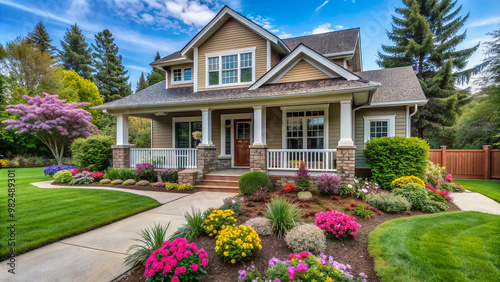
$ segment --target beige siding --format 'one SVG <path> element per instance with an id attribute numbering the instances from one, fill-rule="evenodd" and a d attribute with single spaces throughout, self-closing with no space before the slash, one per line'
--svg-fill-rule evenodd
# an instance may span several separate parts
<path id="1" fill-rule="evenodd" d="M 341 66 L 344 67 L 344 59 L 332 59 L 332 61 Z"/>
<path id="2" fill-rule="evenodd" d="M 322 79 L 326 79 L 330 77 L 312 65 L 304 60 L 301 60 L 294 66 L 284 75 L 276 82 L 279 83 L 291 82 L 302 81 Z"/>
<path id="3" fill-rule="evenodd" d="M 271 52 L 271 67 L 273 67 L 277 64 L 278 64 L 280 60 L 279 53 L 274 49 L 272 49 Z"/>
<path id="4" fill-rule="evenodd" d="M 193 86 L 193 83 L 179 84 L 172 85 L 171 83 L 172 79 L 172 72 L 174 69 L 178 69 L 191 68 L 192 70 L 192 75 L 194 75 L 193 66 L 192 62 L 187 64 L 182 64 L 169 67 L 172 69 L 169 71 L 167 71 L 168 75 L 168 87 L 170 88 L 185 87 L 189 86 Z M 191 78 L 194 79 L 194 77 Z"/>
<path id="5" fill-rule="evenodd" d="M 190 117 L 199 116 L 201 121 L 201 111 L 197 112 L 188 112 L 170 113 L 166 116 L 159 116 L 152 119 L 153 123 L 152 136 L 152 148 L 173 148 L 173 138 L 172 134 L 173 130 L 172 125 L 172 118 L 179 117 Z"/>
<path id="6" fill-rule="evenodd" d="M 266 113 L 266 141 L 269 149 L 282 149 L 282 110 L 278 107 L 268 107 Z"/>
<path id="7" fill-rule="evenodd" d="M 198 91 L 202 91 L 205 90 L 206 81 L 205 64 L 205 54 L 209 53 L 239 49 L 252 47 L 256 47 L 255 60 L 255 70 L 256 80 L 267 72 L 267 61 L 266 57 L 267 51 L 267 47 L 266 40 L 238 22 L 234 19 L 230 19 L 222 26 L 206 41 L 198 48 Z M 234 87 L 223 87 L 226 88 L 235 88 Z M 235 86 L 239 88 L 243 86 Z"/>
<path id="8" fill-rule="evenodd" d="M 340 139 L 340 104 L 338 103 L 333 103 L 335 104 L 330 104 L 329 111 L 329 132 L 328 136 L 329 140 L 329 149 L 335 149 L 337 146 Z"/>
<path id="9" fill-rule="evenodd" d="M 355 134 L 356 156 L 356 167 L 367 167 L 363 154 L 364 144 L 364 121 L 363 116 L 391 115 L 396 115 L 395 122 L 395 134 L 398 136 L 406 136 L 406 109 L 404 106 L 402 107 L 372 108 L 373 109 L 361 109 L 355 113 Z"/>

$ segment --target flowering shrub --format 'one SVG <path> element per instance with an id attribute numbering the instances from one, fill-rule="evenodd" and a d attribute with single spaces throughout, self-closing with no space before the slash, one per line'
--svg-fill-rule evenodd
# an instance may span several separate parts
<path id="1" fill-rule="evenodd" d="M 179 185 L 176 183 L 169 183 L 165 184 L 166 191 L 167 190 L 174 190 L 178 189 Z"/>
<path id="2" fill-rule="evenodd" d="M 92 176 L 95 180 L 97 180 L 101 179 L 104 175 L 104 173 L 98 171 L 96 172 L 90 172 Z"/>
<path id="3" fill-rule="evenodd" d="M 165 183 L 161 182 L 157 182 L 153 185 L 156 187 L 164 187 L 165 185 Z"/>
<path id="4" fill-rule="evenodd" d="M 295 188 L 295 186 L 293 184 L 289 183 L 287 184 L 285 184 L 285 186 L 284 190 L 288 193 L 293 192 Z"/>
<path id="5" fill-rule="evenodd" d="M 318 189 L 319 192 L 326 195 L 339 194 L 339 187 L 341 183 L 341 178 L 340 176 L 329 173 L 322 173 L 317 177 L 316 182 Z"/>
<path id="6" fill-rule="evenodd" d="M 136 170 L 135 175 L 137 180 L 147 180 L 150 182 L 156 182 L 157 180 L 157 174 L 152 164 L 150 163 L 142 163 L 136 165 Z"/>
<path id="7" fill-rule="evenodd" d="M 73 176 L 73 181 L 72 179 L 71 184 L 89 184 L 94 182 L 94 178 L 92 177 L 91 173 L 87 171 L 83 171 L 83 172 L 77 174 Z"/>
<path id="8" fill-rule="evenodd" d="M 237 198 L 227 198 L 223 200 L 224 203 L 221 209 L 230 209 L 234 211 L 235 215 L 236 216 L 240 215 L 242 203 L 245 201 L 244 197 L 239 197 L 241 198 L 235 197 Z"/>
<path id="9" fill-rule="evenodd" d="M 445 166 L 441 167 L 437 164 L 432 163 L 429 159 L 428 161 L 424 172 L 424 182 L 428 185 L 434 185 L 439 182 L 440 182 L 445 179 L 447 172 L 446 174 Z"/>
<path id="10" fill-rule="evenodd" d="M 317 254 L 325 251 L 326 247 L 326 239 L 325 235 L 322 230 L 318 227 L 312 224 L 303 224 L 295 227 L 288 231 L 285 236 L 285 241 L 288 247 L 294 252 L 304 252 L 302 251 L 311 252 Z"/>
<path id="11" fill-rule="evenodd" d="M 114 185 L 121 185 L 123 182 L 123 180 L 119 179 L 118 179 L 111 181 L 111 184 Z"/>
<path id="12" fill-rule="evenodd" d="M 124 185 L 128 185 L 126 186 L 131 185 L 135 185 L 137 182 L 133 179 L 129 179 L 127 180 L 122 183 Z"/>
<path id="13" fill-rule="evenodd" d="M 364 273 L 360 273 L 358 278 L 354 280 L 354 276 L 349 273 L 350 265 L 346 265 L 336 262 L 332 256 L 327 257 L 326 255 L 322 254 L 315 256 L 308 252 L 302 252 L 300 253 L 288 255 L 288 260 L 282 261 L 274 257 L 270 259 L 269 264 L 270 267 L 266 270 L 265 275 L 266 281 L 359 281 L 365 282 L 367 277 Z"/>
<path id="14" fill-rule="evenodd" d="M 144 274 L 146 281 L 192 281 L 201 279 L 201 274 L 206 273 L 206 269 L 208 265 L 208 261 L 207 252 L 203 249 L 199 249 L 195 243 L 188 244 L 190 243 L 184 238 L 177 238 L 171 242 L 165 241 L 160 249 L 153 251 L 146 261 L 146 266 Z"/>
<path id="15" fill-rule="evenodd" d="M 429 185 L 426 187 L 430 192 L 434 193 L 429 195 L 431 195 L 431 197 L 436 195 L 432 195 L 435 194 L 439 195 L 443 197 L 448 201 L 452 201 L 453 199 L 452 195 L 448 192 L 450 191 L 442 190 L 437 190 L 433 188 Z M 437 197 L 437 200 L 440 201 L 439 198 L 441 197 Z"/>
<path id="16" fill-rule="evenodd" d="M 0 159 L 0 167 L 6 167 L 7 166 L 8 160 L 2 159 Z"/>
<path id="17" fill-rule="evenodd" d="M 390 186 L 392 189 L 399 188 L 404 185 L 407 184 L 412 183 L 417 185 L 421 187 L 424 187 L 425 185 L 424 181 L 417 177 L 412 175 L 413 176 L 403 176 L 398 178 L 393 181 L 392 182 Z"/>
<path id="18" fill-rule="evenodd" d="M 246 221 L 243 225 L 252 227 L 257 234 L 262 235 L 271 235 L 271 224 L 270 220 L 264 217 L 255 217 Z"/>
<path id="19" fill-rule="evenodd" d="M 239 281 L 244 282 L 251 282 L 256 281 L 258 282 L 262 277 L 258 269 L 257 270 L 253 264 L 251 267 L 247 267 L 245 271 L 245 269 L 239 270 L 238 282 Z"/>
<path id="20" fill-rule="evenodd" d="M 356 222 L 356 218 L 342 213 L 338 211 L 334 210 L 315 214 L 316 216 L 315 225 L 321 228 L 328 238 L 332 238 L 345 239 L 352 237 L 356 238 L 356 233 L 360 226 L 361 225 Z"/>
<path id="21" fill-rule="evenodd" d="M 379 193 L 381 190 L 378 184 L 374 182 L 369 181 L 366 179 L 359 178 L 355 178 L 354 183 L 354 187 L 355 191 L 359 194 L 361 194 L 364 196 L 373 193 Z"/>
<path id="22" fill-rule="evenodd" d="M 345 184 L 345 183 L 341 185 L 340 185 L 338 189 L 338 194 L 341 196 L 353 194 L 356 192 L 355 188 L 356 187 L 350 184 Z"/>
<path id="23" fill-rule="evenodd" d="M 73 176 L 71 172 L 67 170 L 61 170 L 63 171 L 58 171 L 58 172 L 54 174 L 54 179 L 56 182 L 63 183 L 69 183 L 73 180 Z"/>
<path id="24" fill-rule="evenodd" d="M 147 180 L 141 180 L 136 183 L 138 186 L 149 186 L 150 184 L 151 183 Z"/>
<path id="25" fill-rule="evenodd" d="M 193 190 L 194 188 L 194 186 L 192 184 L 188 183 L 183 183 L 185 184 L 181 184 L 178 188 L 179 191 L 184 191 Z"/>
<path id="26" fill-rule="evenodd" d="M 167 169 L 167 170 L 159 172 L 160 177 L 163 182 L 176 183 L 178 179 L 178 171 L 174 169 Z"/>
<path id="27" fill-rule="evenodd" d="M 53 166 L 46 167 L 44 170 L 44 175 L 47 176 L 53 177 L 53 175 L 59 171 L 66 170 L 70 170 L 74 169 L 74 167 L 70 165 L 51 165 Z"/>
<path id="28" fill-rule="evenodd" d="M 240 225 L 241 226 L 231 226 L 227 227 L 220 232 L 217 238 L 215 252 L 226 261 L 232 264 L 242 262 L 250 258 L 262 249 L 261 241 L 257 233 L 253 229 L 252 227 Z"/>
<path id="29" fill-rule="evenodd" d="M 223 210 L 214 209 L 209 214 L 204 222 L 203 228 L 208 235 L 217 237 L 217 233 L 223 229 L 229 226 L 236 226 L 237 221 L 234 216 L 235 212 L 229 209 Z"/>
<path id="30" fill-rule="evenodd" d="M 310 181 L 309 183 L 310 176 L 308 172 L 308 170 L 304 162 L 302 161 L 301 161 L 299 166 L 299 170 L 297 171 L 296 176 L 297 180 L 296 181 L 297 185 L 300 189 L 304 191 L 308 191 L 310 188 Z"/>
<path id="31" fill-rule="evenodd" d="M 73 175 L 77 174 L 78 172 L 79 174 L 79 170 L 77 168 L 69 170 L 72 174 Z"/>

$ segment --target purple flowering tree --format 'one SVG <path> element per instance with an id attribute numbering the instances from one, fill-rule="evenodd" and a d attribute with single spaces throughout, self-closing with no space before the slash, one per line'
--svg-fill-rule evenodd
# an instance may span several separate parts
<path id="1" fill-rule="evenodd" d="M 40 96 L 30 97 L 25 95 L 24 97 L 27 101 L 27 104 L 8 105 L 6 111 L 17 114 L 19 118 L 15 120 L 6 120 L 2 122 L 9 124 L 5 129 L 17 129 L 16 133 L 22 133 L 27 132 L 37 137 L 50 149 L 58 163 L 61 165 L 65 147 L 71 143 L 75 138 L 84 138 L 88 137 L 94 133 L 98 133 L 97 128 L 90 122 L 92 118 L 91 114 L 87 111 L 78 107 L 91 104 L 85 102 L 77 103 L 64 103 L 67 101 L 58 99 L 58 95 L 51 95 L 43 92 L 44 97 Z"/>

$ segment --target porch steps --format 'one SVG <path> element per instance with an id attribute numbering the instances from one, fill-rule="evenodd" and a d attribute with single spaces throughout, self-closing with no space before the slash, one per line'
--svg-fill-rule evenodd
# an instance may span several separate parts
<path id="1" fill-rule="evenodd" d="M 206 174 L 205 177 L 200 184 L 194 186 L 201 190 L 213 191 L 224 192 L 239 192 L 238 183 L 240 176 L 228 175 L 224 175 Z"/>

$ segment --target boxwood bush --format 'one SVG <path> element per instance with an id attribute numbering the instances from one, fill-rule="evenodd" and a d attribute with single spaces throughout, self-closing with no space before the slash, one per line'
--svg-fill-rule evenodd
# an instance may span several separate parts
<path id="1" fill-rule="evenodd" d="M 429 146 L 426 141 L 415 137 L 408 138 L 399 136 L 394 137 L 385 137 L 372 139 L 365 144 L 364 154 L 366 158 L 366 162 L 370 166 L 372 174 L 372 181 L 380 184 L 384 188 L 389 188 L 392 181 L 402 176 L 413 175 L 422 179 L 429 155 Z"/>
<path id="2" fill-rule="evenodd" d="M 82 169 L 87 168 L 92 171 L 102 171 L 110 166 L 110 161 L 112 158 L 112 149 L 111 147 L 114 143 L 113 138 L 109 136 L 95 135 L 85 139 L 83 138 L 76 139 L 71 146 L 71 148 L 73 155 L 73 161 L 77 168 Z"/>
<path id="3" fill-rule="evenodd" d="M 367 204 L 372 206 L 383 211 L 388 212 L 400 213 L 411 209 L 411 203 L 407 199 L 402 196 L 398 195 L 394 195 L 393 193 L 372 193 L 367 195 L 365 200 Z"/>
<path id="4" fill-rule="evenodd" d="M 241 193 L 245 195 L 249 195 L 256 191 L 260 190 L 261 188 L 268 189 L 272 188 L 271 182 L 269 177 L 266 173 L 259 171 L 254 171 L 243 174 L 240 178 L 238 184 L 239 189 Z"/>

